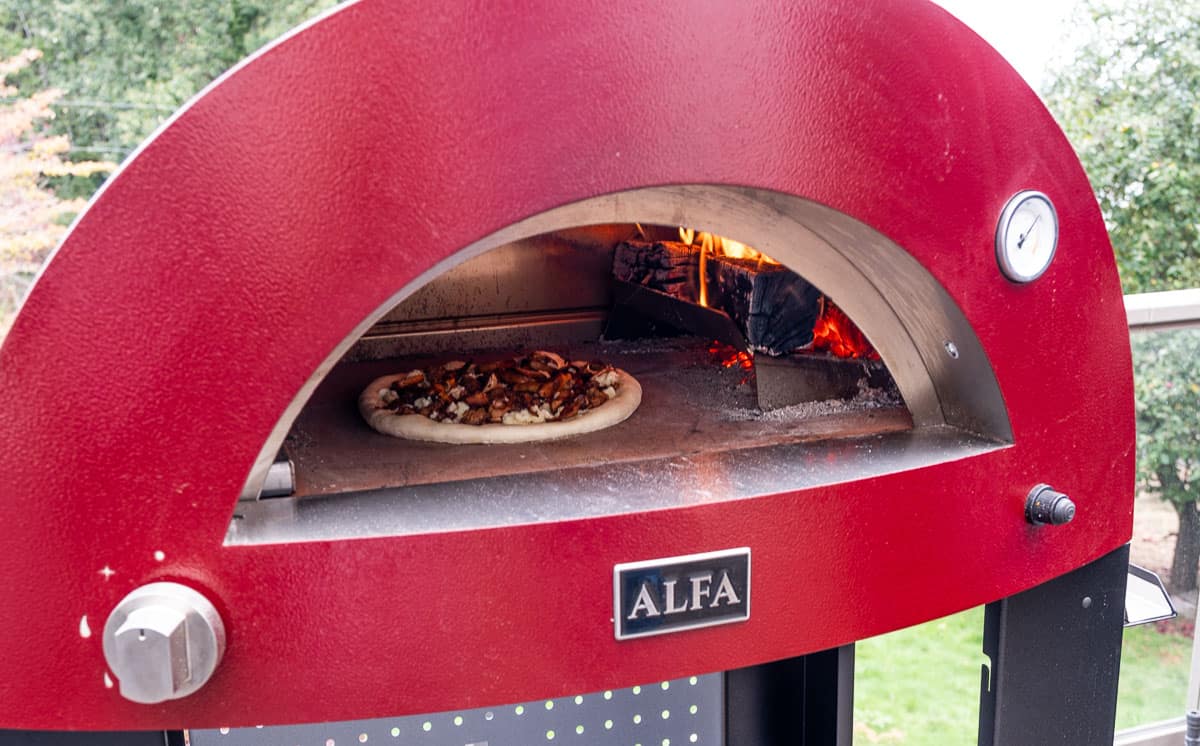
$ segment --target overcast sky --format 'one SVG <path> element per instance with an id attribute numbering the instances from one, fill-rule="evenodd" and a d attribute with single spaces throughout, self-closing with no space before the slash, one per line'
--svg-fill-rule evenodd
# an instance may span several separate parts
<path id="1" fill-rule="evenodd" d="M 1035 90 L 1039 88 L 1048 63 L 1067 43 L 1068 21 L 1079 0 L 932 0 L 959 18 L 986 40 L 1004 56 Z"/>

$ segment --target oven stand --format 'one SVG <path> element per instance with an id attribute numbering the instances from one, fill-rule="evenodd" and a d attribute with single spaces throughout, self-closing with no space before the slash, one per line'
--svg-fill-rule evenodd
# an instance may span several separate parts
<path id="1" fill-rule="evenodd" d="M 1014 746 L 1022 744 L 1057 744 L 1061 746 L 1090 746 L 1113 743 L 1129 554 L 1129 546 L 1124 546 L 1085 566 L 1019 594 L 989 604 L 985 610 L 984 649 L 992 664 L 982 668 L 978 746 Z"/>
<path id="2" fill-rule="evenodd" d="M 850 645 L 756 666 L 728 671 L 725 675 L 725 746 L 850 746 L 853 722 L 854 645 Z"/>
<path id="3" fill-rule="evenodd" d="M 992 664 L 983 666 L 979 722 L 978 746 L 1023 746 L 1054 743 L 1063 746 L 1092 746 L 1113 742 L 1129 551 L 1126 545 L 1087 565 L 1031 589 L 988 605 L 985 610 L 984 649 Z M 725 746 L 848 746 L 852 743 L 854 646 L 848 646 L 725 673 Z"/>

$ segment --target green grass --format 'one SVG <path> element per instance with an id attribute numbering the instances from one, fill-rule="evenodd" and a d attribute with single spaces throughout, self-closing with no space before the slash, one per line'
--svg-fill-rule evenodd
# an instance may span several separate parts
<path id="1" fill-rule="evenodd" d="M 980 608 L 861 642 L 856 646 L 855 685 L 855 743 L 948 746 L 974 743 L 976 739 L 980 666 L 987 660 L 982 651 L 982 608 Z"/>
<path id="2" fill-rule="evenodd" d="M 856 645 L 855 742 L 861 744 L 902 744 L 906 746 L 953 746 L 976 743 L 980 668 L 987 660 L 982 651 L 983 608 L 979 608 L 865 641 Z M 1183 714 L 1192 639 L 1188 634 L 1166 634 L 1149 625 L 1125 630 L 1117 719 L 1117 729 L 1177 717 Z"/>
<path id="3" fill-rule="evenodd" d="M 1121 729 L 1182 716 L 1185 711 L 1192 642 L 1189 634 L 1166 634 L 1159 632 L 1153 623 L 1126 629 L 1123 643 L 1117 717 L 1117 728 Z"/>

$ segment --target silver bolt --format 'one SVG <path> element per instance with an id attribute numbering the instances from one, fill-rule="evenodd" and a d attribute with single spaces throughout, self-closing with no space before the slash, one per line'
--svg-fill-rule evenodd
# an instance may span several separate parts
<path id="1" fill-rule="evenodd" d="M 954 342 L 947 340 L 944 343 L 944 347 L 948 355 L 953 359 L 958 359 L 960 354 L 958 348 Z"/>
<path id="2" fill-rule="evenodd" d="M 196 691 L 210 679 L 224 651 L 225 639 L 223 623 L 215 608 L 201 593 L 180 584 L 163 582 L 150 584 L 137 589 L 120 601 L 107 620 L 103 637 L 103 648 L 106 661 L 119 683 L 121 695 L 132 701 L 151 704 L 184 697 Z"/>

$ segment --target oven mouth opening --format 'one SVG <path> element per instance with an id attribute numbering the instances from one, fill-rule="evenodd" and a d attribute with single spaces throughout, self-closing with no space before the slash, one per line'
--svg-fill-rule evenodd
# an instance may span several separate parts
<path id="1" fill-rule="evenodd" d="M 417 280 L 347 338 L 300 394 L 269 439 L 231 519 L 226 544 L 252 544 L 414 534 L 587 518 L 748 498 L 873 476 L 982 453 L 1011 441 L 1002 403 L 987 402 L 987 378 L 996 383 L 978 342 L 945 293 L 904 251 L 848 216 L 796 198 L 727 187 L 669 187 L 637 191 L 641 220 L 594 222 L 596 214 L 620 218 L 611 195 L 560 208 L 511 227 L 464 250 Z M 453 361 L 484 365 L 545 349 L 569 359 L 602 362 L 627 371 L 641 384 L 642 402 L 627 420 L 594 432 L 546 442 L 456 445 L 394 438 L 372 431 L 354 406 L 363 387 L 380 376 L 415 370 L 433 371 Z M 945 358 L 949 340 L 971 374 L 986 370 L 982 386 L 955 382 L 954 365 L 931 369 L 909 329 L 928 327 L 937 319 L 937 351 Z M 877 282 L 905 269 L 919 281 L 908 291 L 935 294 L 930 304 L 895 302 Z M 443 396 L 446 406 L 416 400 L 443 421 L 485 416 Z M 790 205 L 816 210 L 812 213 L 787 226 L 778 208 Z M 883 261 L 855 263 L 854 251 L 877 256 L 880 246 L 893 249 Z M 713 201 L 740 220 L 709 220 Z M 967 406 L 953 400 L 956 389 L 976 389 Z M 699 208 L 688 222 L 680 203 Z M 674 220 L 654 221 L 668 207 Z"/>

